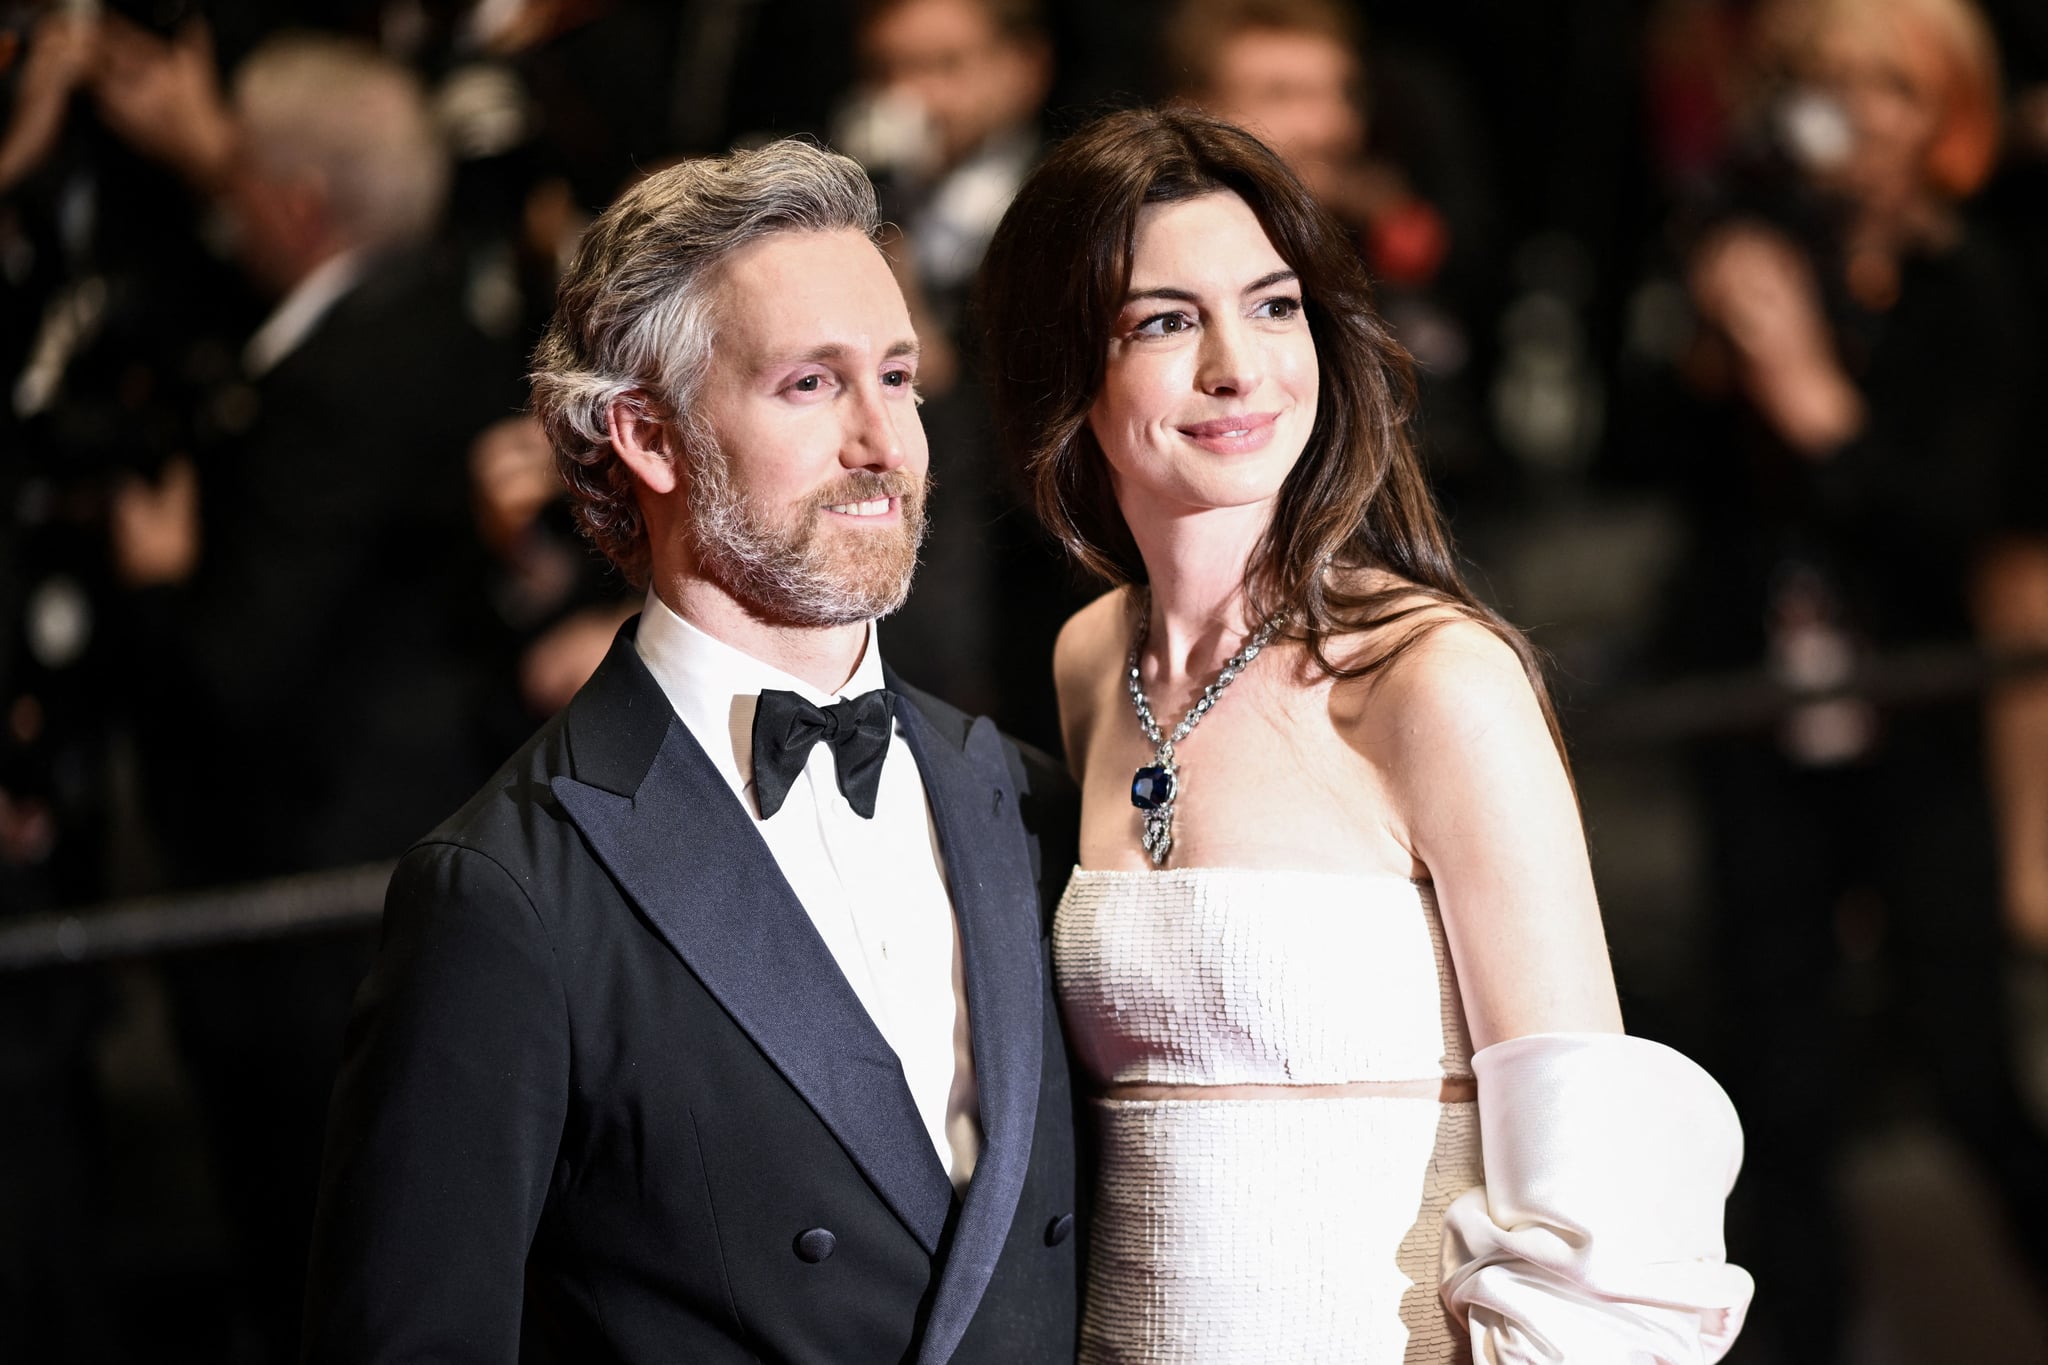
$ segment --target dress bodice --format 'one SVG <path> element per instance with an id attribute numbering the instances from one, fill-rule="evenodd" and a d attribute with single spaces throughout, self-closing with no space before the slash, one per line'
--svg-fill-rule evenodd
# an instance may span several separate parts
<path id="1" fill-rule="evenodd" d="M 1355 1365 L 1450 1365 L 1528 1355 L 1532 1341 L 1567 1361 L 1718 1361 L 1739 1327 L 1751 1286 L 1720 1246 L 1720 1209 L 1740 1159 L 1740 1124 L 1713 1080 L 1668 1047 L 1618 1034 L 1543 1033 L 1496 1044 L 1473 1058 L 1433 889 L 1396 876 L 1189 867 L 1157 873 L 1076 869 L 1059 906 L 1052 951 L 1069 1041 L 1099 1084 L 1300 1086 L 1474 1076 L 1477 1102 L 1408 1091 L 1098 1096 L 1092 1103 L 1097 1153 L 1087 1292 L 1079 1354 L 1082 1365 L 1235 1365 L 1248 1359 Z"/>
<path id="2" fill-rule="evenodd" d="M 1311 1085 L 1471 1076 L 1470 1051 L 1454 972 L 1431 887 L 1392 875 L 1218 868 L 1127 871 L 1076 869 L 1060 904 L 1054 931 L 1054 963 L 1070 1040 L 1095 1079 L 1104 1084 L 1233 1085 Z"/>

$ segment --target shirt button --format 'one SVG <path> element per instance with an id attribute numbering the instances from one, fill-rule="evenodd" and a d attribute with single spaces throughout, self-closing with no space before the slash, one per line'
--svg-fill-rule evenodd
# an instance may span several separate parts
<path id="1" fill-rule="evenodd" d="M 832 1255 L 836 1246 L 836 1236 L 829 1230 L 821 1227 L 804 1231 L 795 1239 L 794 1250 L 799 1259 L 809 1264 L 821 1263 Z"/>

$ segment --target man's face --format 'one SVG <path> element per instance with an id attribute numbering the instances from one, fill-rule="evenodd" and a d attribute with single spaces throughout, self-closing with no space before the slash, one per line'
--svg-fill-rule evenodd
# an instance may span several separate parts
<path id="1" fill-rule="evenodd" d="M 235 249 L 242 266 L 261 287 L 282 296 L 337 248 L 327 228 L 327 196 L 316 178 L 306 172 L 285 170 L 269 159 L 253 155 L 246 158 L 242 173 L 230 179 L 226 201 L 235 231 Z"/>
<path id="2" fill-rule="evenodd" d="M 1009 37 L 978 0 L 903 0 L 882 10 L 860 35 L 861 54 L 869 82 L 879 89 L 914 100 L 931 124 L 942 166 L 954 165 L 992 135 L 1031 118 L 1044 98 L 1049 74 L 1046 54 L 1034 44 Z"/>
<path id="3" fill-rule="evenodd" d="M 698 570 L 760 618 L 779 625 L 824 626 L 864 621 L 892 612 L 907 596 L 923 527 L 928 455 L 913 388 L 918 348 L 901 293 L 880 253 L 857 231 L 778 233 L 739 251 L 726 263 L 715 299 L 717 347 L 697 410 L 718 448 L 691 461 L 696 481 L 684 489 Z"/>
<path id="4" fill-rule="evenodd" d="M 1357 157 L 1364 141 L 1364 121 L 1356 104 L 1357 63 L 1338 41 L 1319 33 L 1251 27 L 1231 35 L 1215 54 L 1210 85 L 1201 102 L 1207 111 L 1257 134 L 1319 194 L 1332 173 Z"/>

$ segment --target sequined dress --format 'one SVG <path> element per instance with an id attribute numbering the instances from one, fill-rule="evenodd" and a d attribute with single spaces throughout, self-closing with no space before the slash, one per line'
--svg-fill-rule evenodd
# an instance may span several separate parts
<path id="1" fill-rule="evenodd" d="M 1450 1362 L 1470 1359 L 1466 1337 L 1439 1299 L 1438 1273 L 1445 1207 L 1483 1181 L 1477 1106 L 1435 1099 L 1436 1082 L 1473 1075 L 1459 993 L 1430 887 L 1393 876 L 1192 868 L 1152 873 L 1076 869 L 1059 908 L 1054 937 L 1055 970 L 1070 1041 L 1097 1085 L 1316 1085 L 1387 1081 L 1426 1082 L 1432 1097 L 1356 1096 L 1255 1099 L 1094 1100 L 1100 1154 L 1081 1352 L 1083 1362 Z"/>

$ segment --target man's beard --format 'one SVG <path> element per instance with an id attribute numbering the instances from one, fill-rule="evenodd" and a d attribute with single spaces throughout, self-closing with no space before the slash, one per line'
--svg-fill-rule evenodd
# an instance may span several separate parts
<path id="1" fill-rule="evenodd" d="M 899 608 L 908 596 L 924 529 L 929 479 L 898 471 L 883 474 L 858 470 L 812 494 L 778 520 L 750 502 L 734 484 L 722 453 L 709 451 L 699 462 L 690 498 L 691 529 L 700 571 L 761 618 L 788 625 L 814 627 L 845 625 L 884 617 Z M 891 530 L 831 527 L 821 508 L 884 498 L 897 498 L 899 523 Z"/>

